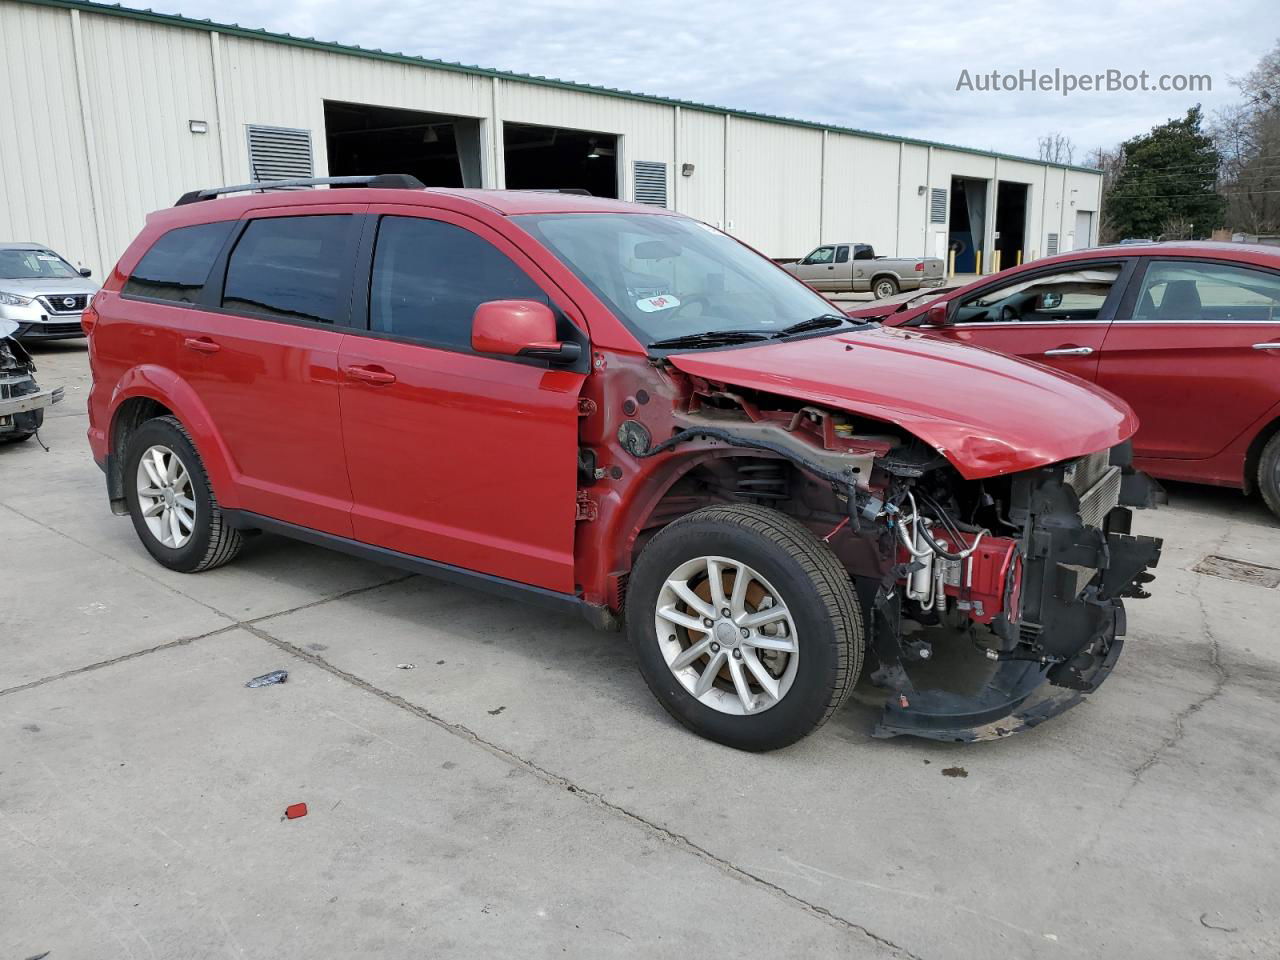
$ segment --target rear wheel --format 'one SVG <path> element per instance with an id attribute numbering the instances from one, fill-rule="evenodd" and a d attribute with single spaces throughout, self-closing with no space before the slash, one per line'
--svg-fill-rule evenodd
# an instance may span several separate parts
<path id="1" fill-rule="evenodd" d="M 872 291 L 876 299 L 883 299 L 896 295 L 899 291 L 899 286 L 896 280 L 891 277 L 877 277 L 872 284 Z"/>
<path id="2" fill-rule="evenodd" d="M 243 543 L 241 532 L 227 525 L 195 448 L 183 425 L 171 415 L 147 421 L 130 435 L 125 452 L 125 498 L 137 535 L 154 558 L 164 566 L 180 572 L 199 572 L 227 563 L 237 555 Z"/>
<path id="3" fill-rule="evenodd" d="M 1266 504 L 1276 516 L 1280 518 L 1280 432 L 1276 432 L 1266 444 L 1259 459 L 1258 473 L 1257 477 L 1259 489 Z"/>
<path id="4" fill-rule="evenodd" d="M 636 649 L 642 674 L 658 700 L 675 718 L 698 734 L 736 748 L 759 751 L 788 746 L 822 725 L 847 698 L 860 672 L 863 648 L 862 617 L 851 580 L 830 549 L 793 518 L 769 509 L 746 504 L 703 508 L 665 527 L 644 549 L 631 575 L 627 601 L 627 631 Z"/>

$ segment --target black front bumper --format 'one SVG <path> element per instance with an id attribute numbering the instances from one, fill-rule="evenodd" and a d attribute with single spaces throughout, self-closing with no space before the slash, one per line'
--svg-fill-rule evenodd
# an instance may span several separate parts
<path id="1" fill-rule="evenodd" d="M 82 338 L 86 336 L 80 322 L 80 317 L 66 320 L 53 320 L 43 323 L 29 323 L 20 325 L 16 332 L 12 334 L 13 338 L 26 342 L 78 338 Z"/>

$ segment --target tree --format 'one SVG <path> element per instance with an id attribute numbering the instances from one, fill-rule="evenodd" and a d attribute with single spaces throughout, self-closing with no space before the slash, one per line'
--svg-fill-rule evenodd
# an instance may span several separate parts
<path id="1" fill-rule="evenodd" d="M 1085 164 L 1102 172 L 1101 194 L 1104 198 L 1109 194 L 1124 166 L 1124 152 L 1119 146 L 1107 148 L 1099 146 L 1089 153 Z M 1098 229 L 1098 241 L 1104 244 L 1116 242 L 1124 236 L 1117 231 L 1108 206 L 1104 203 Z"/>
<path id="2" fill-rule="evenodd" d="M 1212 137 L 1202 130 L 1203 114 L 1198 104 L 1189 110 L 1184 118 L 1172 120 L 1122 144 L 1122 166 L 1111 189 L 1104 199 L 1104 208 L 1118 236 L 1160 237 L 1167 225 L 1186 224 L 1187 231 L 1203 236 L 1223 224 L 1226 202 L 1216 191 L 1221 156 Z"/>
<path id="3" fill-rule="evenodd" d="M 1039 153 L 1039 159 L 1046 162 L 1062 164 L 1072 164 L 1074 155 L 1075 147 L 1071 139 L 1060 132 L 1053 132 L 1038 139 Z"/>
<path id="4" fill-rule="evenodd" d="M 1227 224 L 1233 229 L 1255 234 L 1280 234 L 1280 42 L 1247 76 L 1233 81 L 1244 96 L 1244 101 L 1217 113 L 1213 134 L 1222 157 L 1222 191 L 1227 200 Z"/>

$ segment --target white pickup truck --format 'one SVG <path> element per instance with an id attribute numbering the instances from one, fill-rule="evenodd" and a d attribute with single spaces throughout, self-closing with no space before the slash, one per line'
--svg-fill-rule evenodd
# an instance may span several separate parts
<path id="1" fill-rule="evenodd" d="M 781 263 L 783 267 L 816 290 L 827 292 L 872 292 L 877 300 L 922 287 L 940 286 L 946 281 L 943 260 L 936 258 L 900 258 L 878 257 L 870 244 L 841 242 L 820 245 L 799 261 Z"/>

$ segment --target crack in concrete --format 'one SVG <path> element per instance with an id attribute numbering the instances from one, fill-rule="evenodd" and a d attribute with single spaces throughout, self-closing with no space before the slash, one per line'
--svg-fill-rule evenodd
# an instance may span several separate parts
<path id="1" fill-rule="evenodd" d="M 480 748 L 552 786 L 562 788 L 641 827 L 645 831 L 687 853 L 692 854 L 728 876 L 757 887 L 825 921 L 867 939 L 906 960 L 923 960 L 916 954 L 859 923 L 847 919 L 717 855 L 683 835 L 650 820 L 523 757 L 509 749 L 484 738 L 464 724 L 455 723 L 340 668 L 319 656 L 274 636 L 257 625 L 262 622 L 374 590 L 413 578 L 416 574 L 407 574 L 246 620 L 242 620 L 163 581 L 8 504 L 0 503 L 14 514 L 119 565 L 169 591 L 203 607 L 230 621 L 226 626 L 194 636 L 182 638 L 1 690 L 0 696 L 15 693 L 240 629 L 367 692 Z"/>
<path id="2" fill-rule="evenodd" d="M 922 960 L 919 956 L 891 940 L 854 921 L 847 919 L 721 857 L 687 837 L 607 799 L 600 793 L 580 786 L 566 777 L 549 770 L 503 746 L 487 739 L 466 725 L 445 719 L 422 706 L 381 688 L 314 653 L 275 636 L 254 623 L 243 623 L 242 627 L 262 640 L 293 656 L 321 669 L 351 685 L 490 753 L 498 758 L 552 786 L 566 790 L 584 801 L 603 808 L 641 827 L 647 832 L 685 852 L 695 856 L 724 873 L 742 882 L 757 886 L 821 919 L 865 938 L 907 960 Z"/>
<path id="3" fill-rule="evenodd" d="M 1216 675 L 1210 691 L 1174 715 L 1174 731 L 1140 764 L 1131 771 L 1131 784 L 1122 801 L 1140 784 L 1144 775 L 1184 738 L 1186 731 L 1185 725 L 1187 720 L 1221 695 L 1230 678 L 1223 664 L 1221 646 L 1213 629 L 1212 622 L 1201 592 L 1202 579 L 1196 576 L 1188 593 L 1196 602 L 1201 622 L 1201 637 L 1209 646 L 1208 663 Z M 1229 538 L 1230 526 L 1229 521 L 1215 550 L 1221 550 Z"/>

